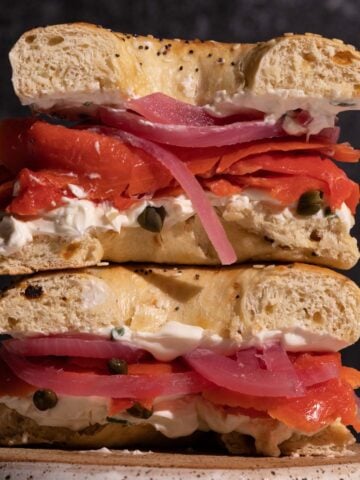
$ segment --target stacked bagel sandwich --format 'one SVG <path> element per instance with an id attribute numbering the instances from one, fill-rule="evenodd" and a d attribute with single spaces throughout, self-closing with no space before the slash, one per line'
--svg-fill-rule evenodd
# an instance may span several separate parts
<path id="1" fill-rule="evenodd" d="M 359 197 L 359 187 L 340 169 L 339 162 L 358 162 L 359 152 L 347 143 L 338 143 L 337 115 L 344 110 L 360 109 L 360 54 L 353 47 L 315 35 L 288 35 L 257 45 L 159 39 L 121 34 L 87 24 L 67 24 L 35 29 L 22 35 L 10 53 L 15 91 L 22 103 L 31 107 L 32 115 L 23 119 L 4 119 L 0 124 L 1 188 L 0 273 L 15 276 L 0 298 L 0 444 L 5 445 L 44 444 L 81 448 L 142 446 L 152 448 L 213 443 L 235 454 L 259 453 L 264 455 L 341 453 L 355 441 L 348 427 L 360 429 L 359 405 L 354 391 L 360 384 L 360 372 L 342 365 L 339 351 L 359 339 L 360 290 L 351 280 L 324 267 L 351 268 L 358 260 L 357 242 L 350 234 Z"/>

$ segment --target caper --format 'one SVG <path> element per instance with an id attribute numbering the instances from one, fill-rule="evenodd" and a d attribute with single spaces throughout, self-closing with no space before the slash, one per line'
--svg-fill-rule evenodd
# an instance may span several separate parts
<path id="1" fill-rule="evenodd" d="M 139 402 L 135 402 L 132 407 L 130 407 L 127 411 L 130 415 L 136 417 L 136 418 L 147 419 L 151 417 L 153 413 L 153 411 L 148 409 L 140 404 Z"/>
<path id="2" fill-rule="evenodd" d="M 122 419 L 119 419 L 115 417 L 109 417 L 109 416 L 105 419 L 110 423 L 115 423 L 119 424 L 128 425 L 131 423 L 126 420 Z"/>
<path id="3" fill-rule="evenodd" d="M 309 190 L 301 195 L 298 202 L 297 209 L 297 214 L 304 216 L 310 216 L 315 214 L 322 208 L 323 204 L 323 193 L 318 190 Z"/>
<path id="4" fill-rule="evenodd" d="M 36 391 L 33 396 L 33 402 L 35 406 L 38 410 L 45 411 L 53 408 L 57 405 L 58 401 L 58 398 L 55 392 L 51 390 L 46 389 L 42 389 Z"/>
<path id="5" fill-rule="evenodd" d="M 137 220 L 141 227 L 152 232 L 158 233 L 162 230 L 164 219 L 166 215 L 166 211 L 163 206 L 159 207 L 147 206 L 143 211 L 138 217 Z"/>
<path id="6" fill-rule="evenodd" d="M 113 358 L 108 361 L 108 369 L 111 374 L 122 374 L 126 375 L 128 372 L 128 366 L 126 361 L 121 359 L 115 358 Z"/>
<path id="7" fill-rule="evenodd" d="M 335 215 L 333 211 L 332 212 L 331 207 L 327 206 L 326 208 L 325 206 L 324 212 L 324 216 L 326 217 L 333 216 Z"/>
<path id="8" fill-rule="evenodd" d="M 335 100 L 330 102 L 332 105 L 342 107 L 351 107 L 356 105 L 356 103 L 347 101 L 335 101 Z"/>

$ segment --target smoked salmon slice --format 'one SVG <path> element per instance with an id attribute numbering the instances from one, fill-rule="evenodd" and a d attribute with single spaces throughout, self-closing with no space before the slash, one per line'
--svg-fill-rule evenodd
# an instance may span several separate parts
<path id="1" fill-rule="evenodd" d="M 128 144 L 117 138 L 88 129 L 70 128 L 32 119 L 17 119 L 0 121 L 0 161 L 6 174 L 0 196 L 2 207 L 7 206 L 7 211 L 20 215 L 37 215 L 61 205 L 64 197 L 75 197 L 67 185 L 72 184 L 83 187 L 87 199 L 95 202 L 108 201 L 121 210 L 127 208 L 144 196 L 158 196 L 163 193 L 179 192 L 179 187 L 167 169 L 143 150 Z M 356 161 L 360 153 L 347 144 L 332 144 L 313 141 L 308 142 L 288 139 L 275 139 L 225 147 L 203 148 L 181 148 L 169 147 L 188 167 L 204 187 L 218 195 L 231 195 L 249 187 L 261 188 L 284 205 L 297 201 L 301 194 L 310 189 L 322 190 L 326 201 L 332 209 L 339 208 L 344 201 L 354 213 L 359 197 L 359 188 L 328 157 L 344 161 Z M 10 191 L 16 179 L 17 195 L 14 199 Z"/>

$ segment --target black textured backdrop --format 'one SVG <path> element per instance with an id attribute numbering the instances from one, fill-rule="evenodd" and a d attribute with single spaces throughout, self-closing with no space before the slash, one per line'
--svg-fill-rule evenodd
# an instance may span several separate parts
<path id="1" fill-rule="evenodd" d="M 86 21 L 102 25 L 118 31 L 168 37 L 212 39 L 223 41 L 252 42 L 268 39 L 284 32 L 314 32 L 333 38 L 340 38 L 360 49 L 360 0 L 354 0 L 204 0 L 35 0 L 0 0 L 0 116 L 21 115 L 26 114 L 26 109 L 20 106 L 12 90 L 10 79 L 11 74 L 7 56 L 9 50 L 18 37 L 26 30 L 36 26 L 73 21 Z M 341 118 L 342 132 L 342 139 L 351 141 L 354 146 L 360 148 L 360 113 L 347 113 Z M 360 357 L 358 348 L 354 347 L 345 352 L 345 359 L 360 368 Z M 346 169 L 352 178 L 359 181 L 360 177 L 359 169 L 352 167 Z M 349 272 L 350 277 L 360 281 L 360 267 Z M 360 227 L 355 231 L 359 238 Z"/>

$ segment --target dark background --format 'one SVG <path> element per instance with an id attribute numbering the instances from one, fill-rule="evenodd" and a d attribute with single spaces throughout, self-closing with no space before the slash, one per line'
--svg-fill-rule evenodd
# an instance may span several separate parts
<path id="1" fill-rule="evenodd" d="M 152 34 L 160 37 L 197 38 L 236 42 L 254 42 L 268 39 L 286 32 L 302 33 L 307 32 L 318 33 L 331 38 L 339 38 L 360 48 L 360 0 L 354 0 L 227 0 L 55 0 L 1 0 L 0 7 L 0 111 L 1 117 L 27 114 L 26 108 L 20 106 L 13 92 L 10 80 L 11 74 L 8 58 L 8 51 L 22 33 L 33 27 L 66 22 L 85 21 L 103 25 L 117 31 L 142 34 Z M 342 131 L 342 140 L 350 141 L 354 146 L 360 148 L 360 113 L 344 113 L 341 119 Z M 359 347 L 354 346 L 344 353 L 345 360 L 360 369 Z M 359 182 L 360 178 L 359 168 L 352 166 L 345 169 L 353 179 Z M 360 266 L 347 273 L 359 283 L 360 277 Z M 360 227 L 353 231 L 359 239 Z"/>

